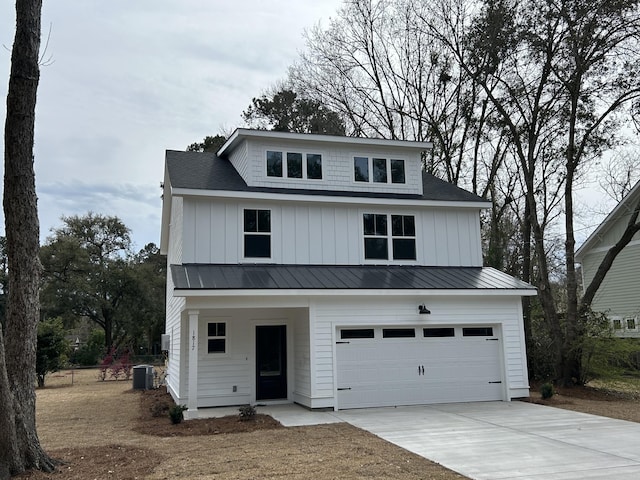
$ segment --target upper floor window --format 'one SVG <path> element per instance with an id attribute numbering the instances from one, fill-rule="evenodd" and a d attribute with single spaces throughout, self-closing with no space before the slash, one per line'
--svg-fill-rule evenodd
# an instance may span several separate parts
<path id="1" fill-rule="evenodd" d="M 247 258 L 271 258 L 271 231 L 270 210 L 246 209 L 244 211 L 244 256 Z"/>
<path id="2" fill-rule="evenodd" d="M 356 156 L 354 159 L 354 181 L 359 182 L 390 183 L 403 184 L 406 182 L 405 177 L 405 161 L 401 159 L 394 159 L 371 157 L 364 157 Z"/>
<path id="3" fill-rule="evenodd" d="M 317 153 L 286 152 L 278 151 L 266 151 L 266 172 L 268 177 L 274 177 L 298 179 L 306 178 L 309 179 L 322 179 L 322 155 Z"/>
<path id="4" fill-rule="evenodd" d="M 364 256 L 366 260 L 416 260 L 415 216 L 409 215 L 397 215 L 375 214 L 365 213 L 363 217 L 364 247 Z M 389 230 L 389 223 L 392 225 Z"/>

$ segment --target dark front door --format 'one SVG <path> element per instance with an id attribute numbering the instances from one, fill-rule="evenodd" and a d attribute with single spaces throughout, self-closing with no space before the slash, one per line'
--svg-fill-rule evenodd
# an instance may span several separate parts
<path id="1" fill-rule="evenodd" d="M 287 374 L 286 367 L 287 363 L 286 354 L 286 325 L 256 326 L 256 376 L 257 380 L 256 391 L 256 400 L 280 399 L 287 398 Z"/>

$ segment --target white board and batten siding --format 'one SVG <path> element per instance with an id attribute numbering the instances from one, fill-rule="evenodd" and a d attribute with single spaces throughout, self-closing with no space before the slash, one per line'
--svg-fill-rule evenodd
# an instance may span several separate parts
<path id="1" fill-rule="evenodd" d="M 256 259 L 243 259 L 243 209 L 269 209 L 271 213 L 271 234 L 272 256 L 267 262 L 282 264 L 315 264 L 334 265 L 347 264 L 356 265 L 365 263 L 362 217 L 363 213 L 414 215 L 416 220 L 416 234 L 417 260 L 404 263 L 420 265 L 443 266 L 482 266 L 482 256 L 478 213 L 476 209 L 394 208 L 383 205 L 366 206 L 362 205 L 324 204 L 281 202 L 235 202 L 202 198 L 184 198 L 183 253 L 182 263 L 211 263 L 234 264 L 247 262 L 254 263 Z"/>
<path id="2" fill-rule="evenodd" d="M 315 361 L 311 372 L 312 378 L 313 407 L 340 407 L 337 375 L 340 368 L 338 364 L 339 330 L 343 328 L 415 327 L 421 334 L 421 328 L 432 326 L 443 327 L 452 326 L 459 330 L 464 326 L 491 326 L 499 341 L 483 344 L 487 340 L 477 341 L 476 349 L 483 348 L 486 368 L 495 370 L 495 380 L 502 383 L 483 386 L 488 392 L 472 392 L 465 396 L 464 376 L 447 391 L 457 393 L 460 402 L 473 398 L 480 400 L 507 400 L 528 395 L 528 380 L 521 321 L 520 297 L 431 297 L 426 298 L 388 297 L 384 298 L 336 299 L 329 301 L 317 301 L 312 310 L 314 314 L 310 320 L 314 341 L 311 347 Z M 396 397 L 370 399 L 369 405 L 411 404 L 410 387 L 401 399 Z M 464 374 L 463 370 L 475 368 L 469 356 L 466 363 L 459 362 L 447 368 L 456 370 L 456 374 Z M 417 315 L 417 304 L 425 302 L 432 313 L 428 315 Z M 427 397 L 427 402 L 452 401 L 451 397 L 436 397 Z M 458 335 L 456 342 L 467 341 L 464 345 L 457 343 L 460 348 L 467 348 L 475 340 L 467 338 L 460 340 Z M 425 396 L 416 390 L 415 403 L 425 403 Z M 413 343 L 415 349 L 421 348 L 417 343 Z M 376 348 L 376 343 L 371 343 L 371 348 Z M 442 362 L 444 375 L 447 370 Z M 441 344 L 448 344 L 446 338 Z M 347 404 L 349 408 L 357 405 Z M 381 353 L 377 361 L 383 358 Z M 394 355 L 388 351 L 384 354 Z"/>

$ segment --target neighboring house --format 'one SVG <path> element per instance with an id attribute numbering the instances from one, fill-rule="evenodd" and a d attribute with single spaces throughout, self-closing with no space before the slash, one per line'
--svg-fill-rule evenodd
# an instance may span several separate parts
<path id="1" fill-rule="evenodd" d="M 640 337 L 640 234 L 636 234 L 632 240 L 617 256 L 594 297 L 592 304 L 592 311 L 606 313 L 617 336 Z M 576 253 L 576 262 L 582 265 L 583 288 L 586 288 L 593 278 L 606 252 L 619 240 L 627 225 L 631 213 L 640 200 L 640 183 L 639 181 L 588 238 Z"/>
<path id="2" fill-rule="evenodd" d="M 170 336 L 168 389 L 176 402 L 189 406 L 188 416 L 201 407 L 293 401 L 307 407 L 341 409 L 363 407 L 510 399 L 529 395 L 521 301 L 521 295 L 535 295 L 535 288 L 494 269 L 482 267 L 479 211 L 491 205 L 477 196 L 422 172 L 420 154 L 431 147 L 430 143 L 299 134 L 238 129 L 216 154 L 166 151 L 161 247 L 169 262 L 166 333 Z"/>

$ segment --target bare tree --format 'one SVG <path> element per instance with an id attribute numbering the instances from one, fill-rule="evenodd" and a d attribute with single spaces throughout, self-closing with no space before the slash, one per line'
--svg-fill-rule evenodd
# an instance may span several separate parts
<path id="1" fill-rule="evenodd" d="M 640 181 L 640 155 L 638 155 L 638 145 L 633 145 L 633 148 L 626 148 L 615 153 L 607 164 L 603 168 L 602 176 L 599 181 L 600 186 L 607 195 L 618 203 L 629 193 L 637 182 Z"/>
<path id="2" fill-rule="evenodd" d="M 558 379 L 564 383 L 580 380 L 581 363 L 580 337 L 592 290 L 597 288 L 606 274 L 607 264 L 594 278 L 583 299 L 579 303 L 575 265 L 573 190 L 590 161 L 619 141 L 617 134 L 619 125 L 640 97 L 638 42 L 640 35 L 640 19 L 637 2 L 566 0 L 511 2 L 507 0 L 487 0 L 468 29 L 461 28 L 457 18 L 448 18 L 448 31 L 443 34 L 432 28 L 456 55 L 460 64 L 485 91 L 489 100 L 499 113 L 513 143 L 523 179 L 534 247 L 537 255 L 539 298 L 555 344 Z M 561 312 L 552 292 L 544 219 L 539 216 L 541 199 L 558 198 L 539 194 L 548 190 L 562 193 L 565 241 L 564 252 L 566 276 L 566 311 Z M 475 44 L 473 57 L 466 56 L 450 38 L 457 33 Z M 631 222 L 621 241 L 625 242 L 636 227 Z"/>
<path id="3" fill-rule="evenodd" d="M 0 437 L 0 477 L 5 478 L 31 468 L 53 471 L 53 463 L 42 449 L 36 432 L 35 413 L 35 395 L 37 326 L 39 315 L 38 291 L 40 275 L 39 250 L 39 225 L 37 211 L 33 154 L 36 95 L 39 79 L 39 52 L 40 42 L 41 0 L 16 0 L 16 31 L 12 54 L 11 69 L 7 99 L 7 114 L 5 126 L 4 181 L 4 207 L 8 270 L 8 297 L 5 336 L 0 335 L 0 414 L 4 428 Z"/>

